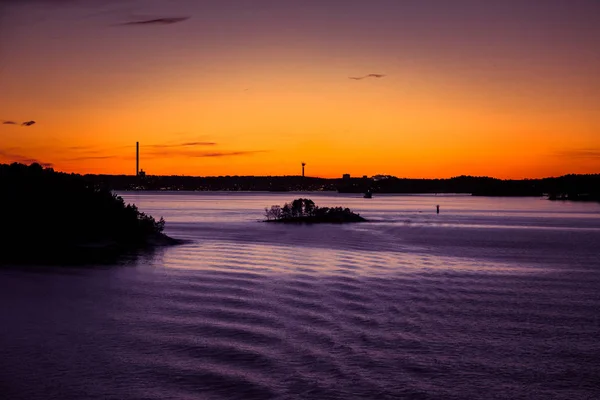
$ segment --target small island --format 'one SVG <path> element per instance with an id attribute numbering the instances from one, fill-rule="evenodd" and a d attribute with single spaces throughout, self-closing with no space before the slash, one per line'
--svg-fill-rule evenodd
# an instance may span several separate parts
<path id="1" fill-rule="evenodd" d="M 0 264 L 90 264 L 114 260 L 124 254 L 145 249 L 182 243 L 164 234 L 165 221 L 162 217 L 157 221 L 151 216 L 139 211 L 135 205 L 125 204 L 124 200 L 107 188 L 93 184 L 80 175 L 55 172 L 52 168 L 44 168 L 36 163 L 28 165 L 14 163 L 10 165 L 0 164 L 0 185 L 2 192 L 0 199 L 0 208 L 3 212 L 3 231 L 1 241 Z"/>
<path id="2" fill-rule="evenodd" d="M 265 208 L 266 222 L 287 223 L 340 223 L 363 222 L 368 222 L 365 218 L 347 208 L 337 207 L 318 207 L 312 200 L 308 199 L 299 198 L 290 203 L 286 203 L 282 206 L 274 205 L 269 208 Z"/>

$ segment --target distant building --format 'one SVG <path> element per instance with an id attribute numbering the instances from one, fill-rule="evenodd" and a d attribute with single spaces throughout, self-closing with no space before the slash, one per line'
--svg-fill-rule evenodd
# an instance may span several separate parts
<path id="1" fill-rule="evenodd" d="M 138 176 L 142 178 L 144 178 L 146 175 L 146 173 L 143 169 L 139 171 Z"/>
<path id="2" fill-rule="evenodd" d="M 348 180 L 352 177 L 351 176 L 350 174 L 343 174 L 343 180 Z"/>

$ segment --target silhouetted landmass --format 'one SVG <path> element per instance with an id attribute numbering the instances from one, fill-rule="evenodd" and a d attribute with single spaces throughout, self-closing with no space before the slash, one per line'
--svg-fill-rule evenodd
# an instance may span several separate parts
<path id="1" fill-rule="evenodd" d="M 388 176 L 353 178 L 337 178 L 333 179 L 297 176 L 231 176 L 209 177 L 175 176 L 147 176 L 143 178 L 125 175 L 86 175 L 85 178 L 91 182 L 117 190 L 150 190 L 154 191 L 167 190 L 198 191 L 255 191 L 274 192 L 297 191 L 337 191 L 341 193 L 352 193 L 363 194 L 369 190 L 374 194 L 383 193 L 409 194 L 420 193 L 445 193 L 468 194 L 479 196 L 533 196 L 538 197 L 547 196 L 552 199 L 587 200 L 600 200 L 600 173 L 591 175 L 567 175 L 560 177 L 538 179 L 504 180 L 487 177 L 460 176 L 447 179 L 410 179 Z"/>
<path id="2" fill-rule="evenodd" d="M 184 176 L 164 176 L 148 175 L 142 179 L 132 175 L 85 175 L 85 178 L 95 183 L 109 187 L 114 190 L 124 191 L 129 190 L 142 190 L 159 191 L 163 190 L 184 191 L 251 191 L 274 192 L 301 191 L 337 191 L 336 180 L 330 179 L 295 176 L 220 176 L 206 177 Z"/>
<path id="3" fill-rule="evenodd" d="M 310 199 L 299 198 L 290 203 L 286 203 L 282 206 L 274 205 L 269 208 L 265 208 L 266 222 L 293 223 L 338 223 L 361 222 L 366 222 L 366 220 L 358 214 L 353 212 L 349 208 L 335 207 L 319 207 Z"/>
<path id="4" fill-rule="evenodd" d="M 373 193 L 446 193 L 469 194 L 476 196 L 532 196 L 539 197 L 546 196 L 550 198 L 566 196 L 570 199 L 600 199 L 600 174 L 594 175 L 570 175 L 554 178 L 516 180 L 501 180 L 496 178 L 463 176 L 446 179 L 403 179 L 392 177 L 377 180 L 361 178 L 348 180 L 338 191 L 346 193 L 363 193 L 370 189 Z"/>
<path id="5" fill-rule="evenodd" d="M 122 199 L 105 188 L 98 187 L 80 176 L 55 172 L 51 169 L 44 169 L 38 164 L 26 165 L 14 163 L 10 165 L 0 164 L 0 185 L 2 192 L 0 199 L 0 208 L 3 212 L 0 263 L 87 263 L 109 259 L 131 250 L 178 243 L 178 241 L 163 234 L 165 221 L 161 218 L 158 222 L 151 216 L 139 211 L 135 205 L 126 205 Z"/>

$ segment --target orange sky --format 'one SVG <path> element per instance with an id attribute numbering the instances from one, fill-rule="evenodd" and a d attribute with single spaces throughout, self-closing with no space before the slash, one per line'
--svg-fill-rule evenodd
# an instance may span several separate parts
<path id="1" fill-rule="evenodd" d="M 0 120 L 20 122 L 35 119 L 35 126 L 0 125 L 0 162 L 40 160 L 58 170 L 83 173 L 134 174 L 136 141 L 141 141 L 141 167 L 151 174 L 218 175 L 299 175 L 301 161 L 307 162 L 307 175 L 327 177 L 386 174 L 402 177 L 447 177 L 465 174 L 517 178 L 600 172 L 600 29 L 589 13 L 598 10 L 594 2 L 576 1 L 566 10 L 558 0 L 548 2 L 554 9 L 518 9 L 520 2 L 510 2 L 513 7 L 454 10 L 436 14 L 412 1 L 407 9 L 385 0 L 380 0 L 380 12 L 352 0 L 347 14 L 339 14 L 308 0 L 303 8 L 288 8 L 264 1 L 225 10 L 216 6 L 205 10 L 192 0 L 155 1 L 145 10 L 139 1 L 129 1 L 146 15 L 188 15 L 191 19 L 174 25 L 113 27 L 112 18 L 132 18 L 115 6 L 99 5 L 93 0 L 82 2 L 6 2 L 0 21 Z M 347 79 L 373 73 L 386 74 L 383 78 Z"/>

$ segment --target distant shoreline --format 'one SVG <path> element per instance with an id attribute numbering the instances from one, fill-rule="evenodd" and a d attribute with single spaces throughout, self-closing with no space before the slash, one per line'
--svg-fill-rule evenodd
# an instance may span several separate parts
<path id="1" fill-rule="evenodd" d="M 191 194 L 198 193 L 233 194 L 237 193 L 242 194 L 265 194 L 263 195 L 289 193 L 294 194 L 309 193 L 314 195 L 323 194 L 329 195 L 333 194 L 350 195 L 356 195 L 356 197 L 364 198 L 361 193 L 352 193 L 333 191 L 327 191 L 321 190 L 317 191 L 307 190 L 302 190 L 286 192 L 277 192 L 257 190 L 187 190 L 183 189 L 179 190 L 175 189 L 156 190 L 152 189 L 124 189 L 117 192 L 130 194 L 144 192 L 156 194 L 182 193 Z M 552 198 L 547 194 L 535 195 L 493 194 L 450 193 L 425 193 L 421 192 L 409 193 L 401 193 L 390 192 L 386 193 L 377 193 L 377 196 L 407 196 L 456 197 L 479 197 L 502 198 L 538 198 L 553 201 L 562 201 L 566 202 L 570 201 L 579 202 L 600 202 L 600 199 L 589 197 L 559 198 Z"/>
<path id="2" fill-rule="evenodd" d="M 500 197 L 544 197 L 582 201 L 600 201 L 600 173 L 591 175 L 568 175 L 552 178 L 513 180 L 503 180 L 486 177 L 461 176 L 447 179 L 408 179 L 389 176 L 367 177 L 320 178 L 296 176 L 234 176 L 212 177 L 172 176 L 155 176 L 149 175 L 142 177 L 127 175 L 83 175 L 85 179 L 97 185 L 120 191 L 158 191 L 219 192 L 253 192 L 276 193 L 311 192 L 334 192 L 348 194 L 363 194 L 370 190 L 375 197 L 379 194 L 445 194 Z"/>

